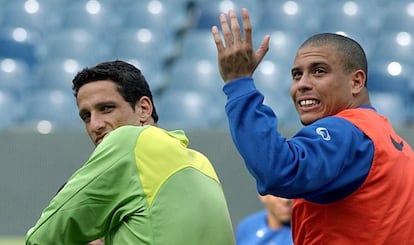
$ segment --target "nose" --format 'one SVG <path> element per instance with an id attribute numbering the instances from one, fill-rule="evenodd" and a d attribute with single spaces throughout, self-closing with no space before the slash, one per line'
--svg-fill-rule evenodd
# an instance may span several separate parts
<path id="1" fill-rule="evenodd" d="M 103 117 L 98 114 L 94 113 L 92 113 L 90 119 L 89 127 L 92 132 L 98 133 L 104 129 L 105 127 L 105 121 Z"/>
<path id="2" fill-rule="evenodd" d="M 307 91 L 312 89 L 312 83 L 310 77 L 305 74 L 301 76 L 300 80 L 299 80 L 294 83 L 296 87 L 297 90 L 301 92 Z"/>

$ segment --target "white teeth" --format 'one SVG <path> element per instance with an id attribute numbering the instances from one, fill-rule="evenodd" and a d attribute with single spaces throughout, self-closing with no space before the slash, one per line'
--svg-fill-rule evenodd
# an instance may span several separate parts
<path id="1" fill-rule="evenodd" d="M 299 105 L 302 106 L 309 106 L 318 104 L 318 101 L 314 100 L 303 100 L 299 102 Z"/>

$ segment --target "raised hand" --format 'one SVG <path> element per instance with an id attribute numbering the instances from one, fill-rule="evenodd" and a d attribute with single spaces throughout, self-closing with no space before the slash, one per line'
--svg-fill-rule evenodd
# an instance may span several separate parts
<path id="1" fill-rule="evenodd" d="M 243 28 L 243 35 L 241 35 L 241 28 L 238 21 L 237 16 L 234 10 L 230 10 L 228 14 L 230 24 L 228 23 L 226 14 L 219 15 L 224 42 L 222 40 L 217 26 L 212 26 L 212 34 L 218 50 L 218 65 L 221 76 L 226 83 L 237 78 L 248 76 L 252 76 L 255 70 L 269 49 L 269 42 L 270 36 L 266 34 L 259 48 L 254 52 L 252 40 L 252 27 L 247 9 L 243 8 L 241 12 Z"/>

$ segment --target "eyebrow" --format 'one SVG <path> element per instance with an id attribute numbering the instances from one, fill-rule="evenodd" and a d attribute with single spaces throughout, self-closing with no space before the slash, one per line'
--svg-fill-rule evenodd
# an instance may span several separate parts
<path id="1" fill-rule="evenodd" d="M 317 62 L 313 62 L 307 67 L 313 68 L 321 65 L 328 66 L 329 66 L 329 64 L 325 62 L 321 61 L 315 61 Z M 303 70 L 298 67 L 293 67 L 291 70 L 292 75 L 295 72 Z"/>
<path id="2" fill-rule="evenodd" d="M 101 108 L 102 106 L 111 105 L 117 105 L 117 103 L 111 100 L 105 100 L 107 101 L 103 101 L 98 103 L 93 106 L 93 108 Z M 79 112 L 79 115 L 80 117 L 83 113 L 88 112 L 89 112 L 89 110 L 83 109 L 82 108 Z"/>

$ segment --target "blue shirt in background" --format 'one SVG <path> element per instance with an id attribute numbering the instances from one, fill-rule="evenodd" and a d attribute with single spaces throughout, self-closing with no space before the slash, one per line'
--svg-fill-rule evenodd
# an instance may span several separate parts
<path id="1" fill-rule="evenodd" d="M 291 226 L 284 226 L 279 229 L 274 230 L 269 227 L 267 223 L 267 214 L 266 210 L 262 210 L 247 217 L 240 222 L 237 228 L 236 233 L 236 244 L 239 245 L 293 245 L 291 230 Z"/>

